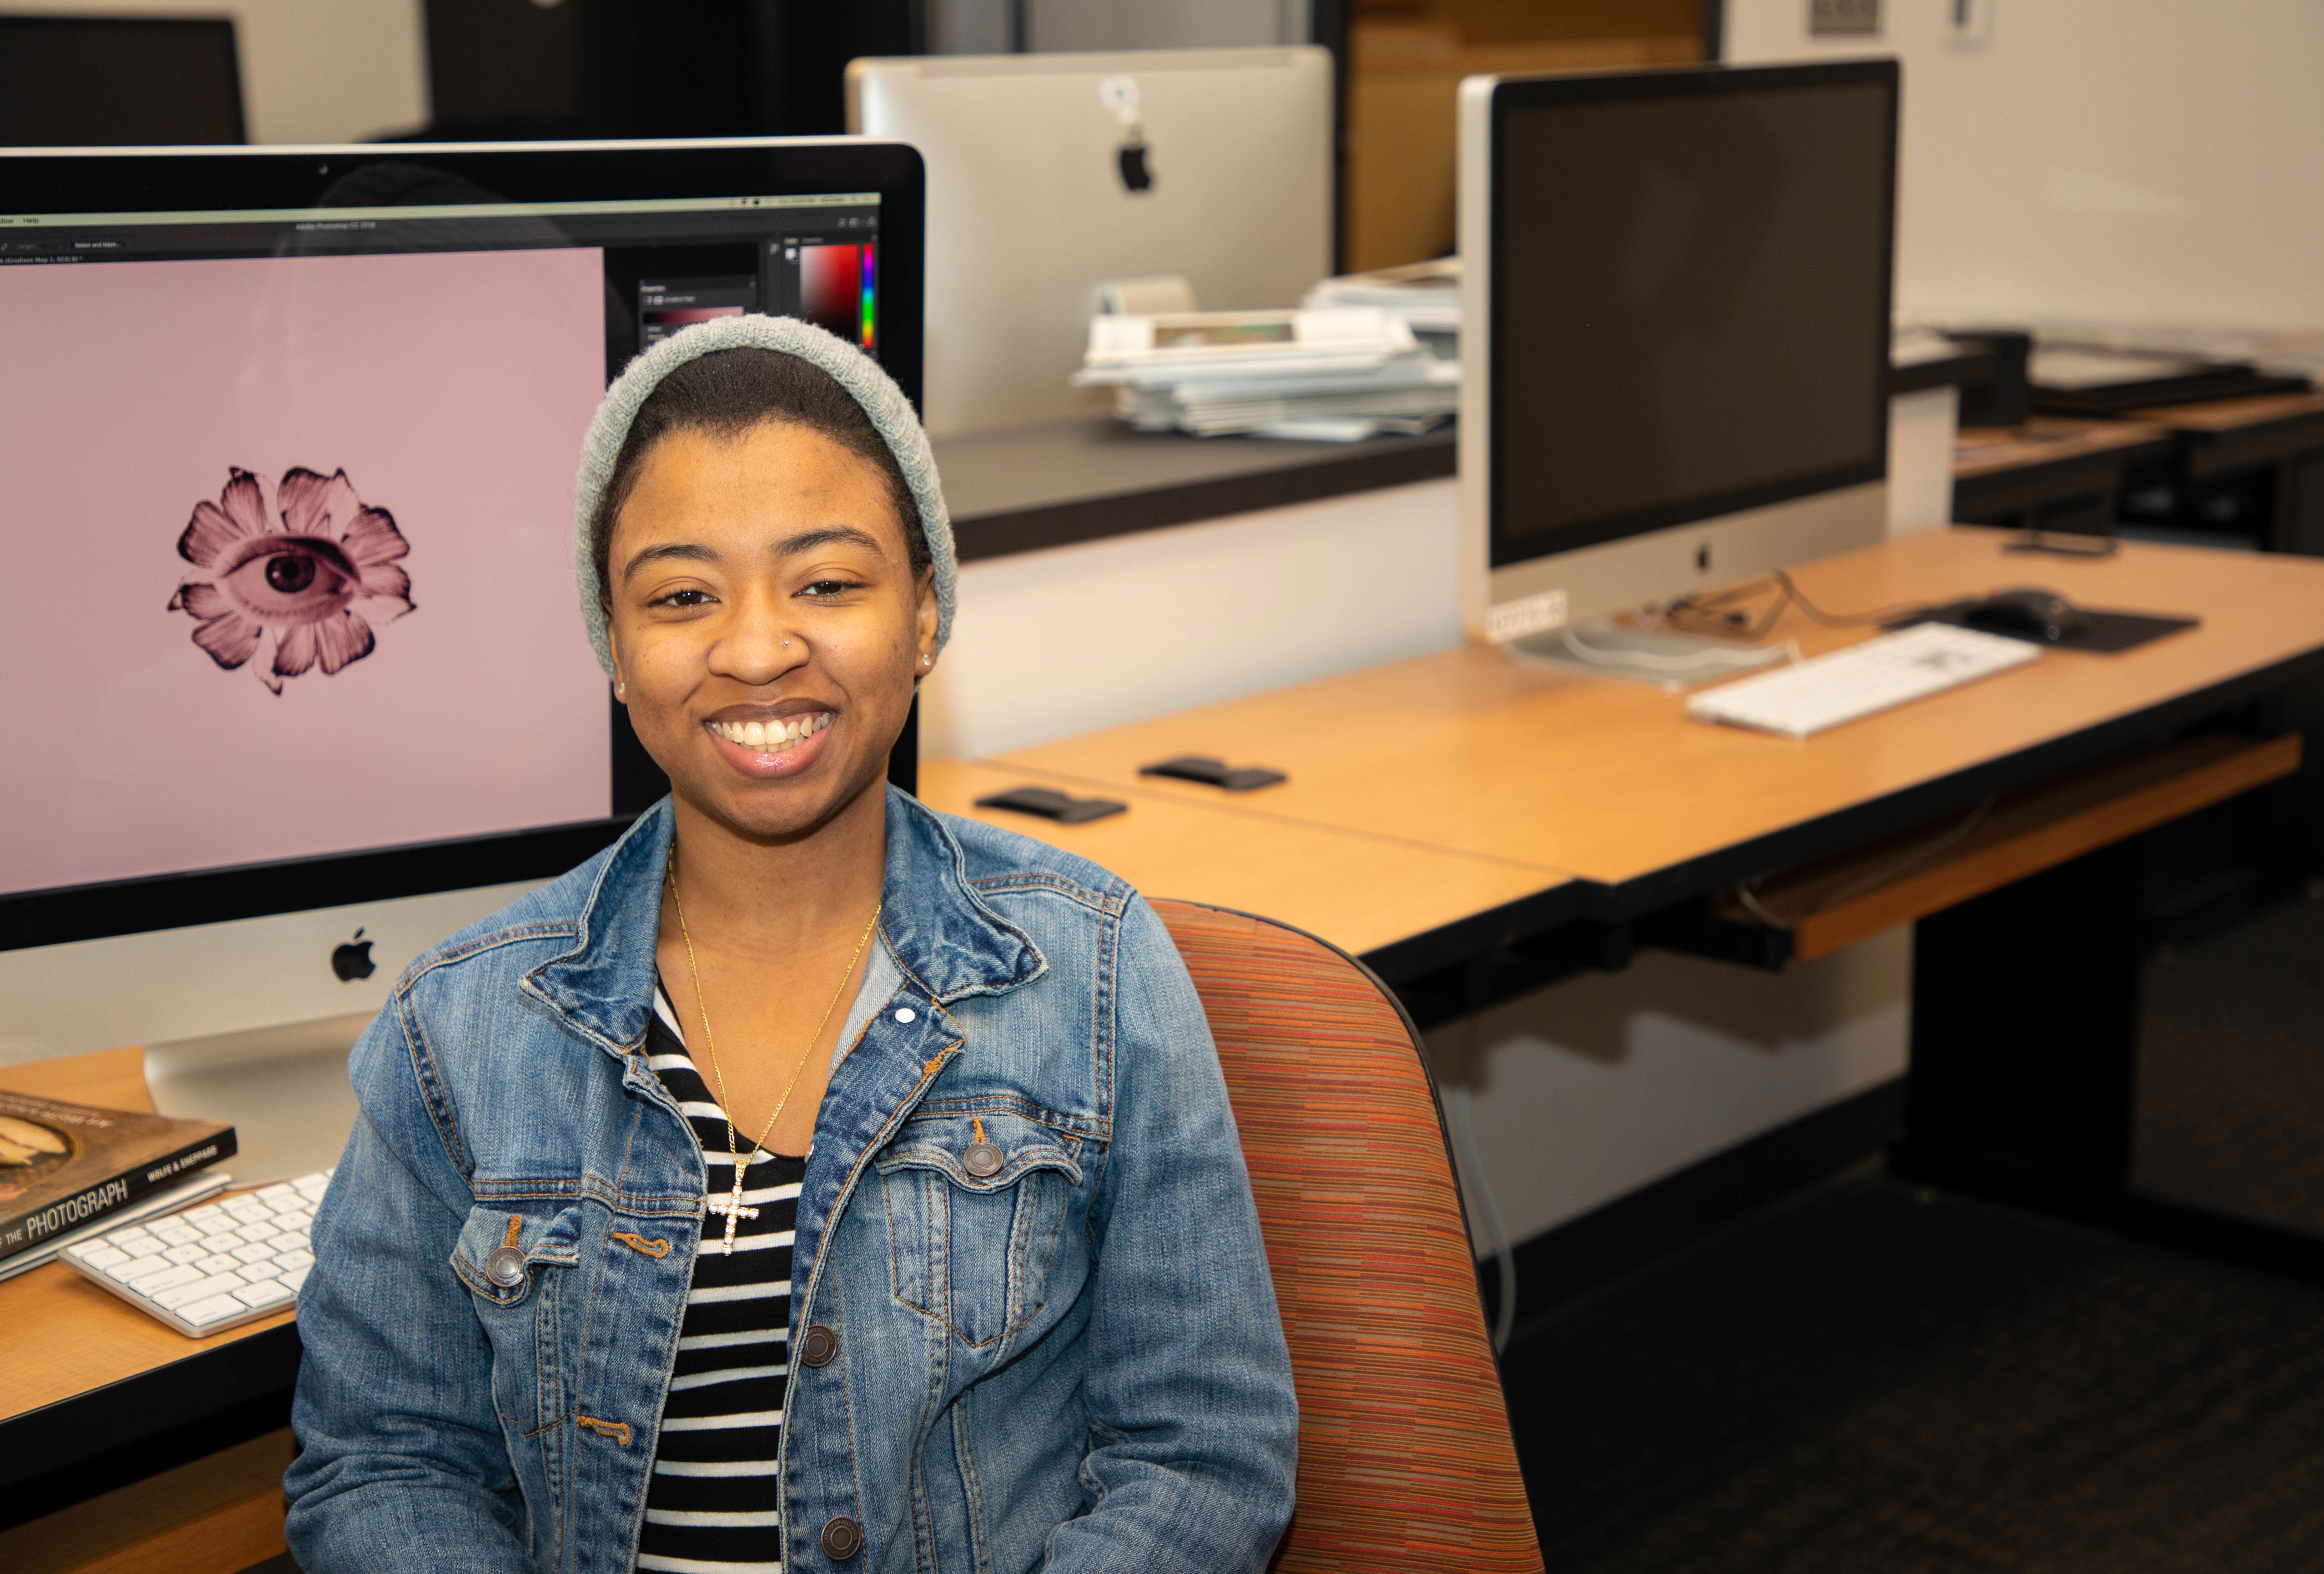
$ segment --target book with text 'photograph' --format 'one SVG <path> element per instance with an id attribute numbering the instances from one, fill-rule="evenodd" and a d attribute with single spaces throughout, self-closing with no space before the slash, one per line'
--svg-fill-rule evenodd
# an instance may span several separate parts
<path id="1" fill-rule="evenodd" d="M 235 1130 L 226 1122 L 172 1118 L 147 1113 L 100 1108 L 0 1089 L 0 1260 L 48 1245 L 55 1238 L 125 1208 L 158 1189 L 172 1186 L 236 1152 Z"/>

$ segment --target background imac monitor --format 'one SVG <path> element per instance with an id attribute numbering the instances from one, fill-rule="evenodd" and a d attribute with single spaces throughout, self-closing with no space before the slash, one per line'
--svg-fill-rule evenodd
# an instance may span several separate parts
<path id="1" fill-rule="evenodd" d="M 1468 366 L 1460 427 L 1465 625 L 1472 637 L 1512 640 L 1878 541 L 1885 531 L 1889 338 L 1898 74 L 1893 60 L 1751 69 L 1697 68 L 1615 75 L 1469 78 L 1460 91 L 1460 214 Z"/>
<path id="2" fill-rule="evenodd" d="M 918 155 L 895 144 L 760 142 L 0 154 L 0 324 L 9 375 L 0 381 L 0 541 L 11 561 L 0 588 L 0 734 L 17 740 L 0 770 L 0 1061 L 373 1012 L 412 954 L 604 845 L 666 788 L 612 699 L 575 616 L 570 563 L 572 489 L 580 441 L 608 379 L 642 346 L 682 322 L 744 310 L 807 314 L 867 347 L 917 393 L 921 178 Z"/>
<path id="3" fill-rule="evenodd" d="M 78 146 L 242 143 L 245 134 L 235 23 L 229 18 L 101 15 L 0 15 L 0 146 Z"/>
<path id="4" fill-rule="evenodd" d="M 1184 274 L 1204 310 L 1289 307 L 1331 267 L 1333 72 L 1328 51 L 1296 48 L 857 60 L 848 69 L 849 129 L 914 144 L 928 162 L 927 417 L 937 435 L 1076 416 L 1097 407 L 1066 381 L 1081 365 L 1095 287 L 1103 280 L 1165 273 Z"/>

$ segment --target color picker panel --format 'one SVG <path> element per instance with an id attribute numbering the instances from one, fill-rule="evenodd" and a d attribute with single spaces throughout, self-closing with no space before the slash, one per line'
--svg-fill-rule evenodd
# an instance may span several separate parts
<path id="1" fill-rule="evenodd" d="M 876 247 L 872 244 L 805 245 L 800 248 L 800 315 L 808 321 L 867 349 L 873 347 L 873 292 Z"/>

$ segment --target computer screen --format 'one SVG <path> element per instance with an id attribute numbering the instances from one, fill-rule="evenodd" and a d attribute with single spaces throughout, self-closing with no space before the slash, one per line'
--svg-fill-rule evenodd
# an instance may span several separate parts
<path id="1" fill-rule="evenodd" d="M 102 146 L 241 143 L 245 135 L 235 23 L 228 18 L 80 15 L 0 15 L 0 146 Z"/>
<path id="2" fill-rule="evenodd" d="M 1494 409 L 1489 543 L 1494 568 L 1878 478 L 1885 475 L 1895 89 L 1894 63 L 1868 62 L 1773 70 L 1692 70 L 1505 83 L 1494 127 L 1491 347 Z"/>
<path id="3" fill-rule="evenodd" d="M 326 150 L 302 154 L 0 159 L 0 542 L 13 560 L 0 590 L 0 731 L 14 741 L 0 769 L 0 947 L 30 945 L 555 874 L 604 843 L 665 785 L 635 743 L 580 630 L 571 584 L 572 495 L 581 440 L 607 382 L 635 353 L 686 323 L 746 310 L 803 316 L 866 347 L 917 394 L 918 161 L 893 145 L 496 151 Z"/>

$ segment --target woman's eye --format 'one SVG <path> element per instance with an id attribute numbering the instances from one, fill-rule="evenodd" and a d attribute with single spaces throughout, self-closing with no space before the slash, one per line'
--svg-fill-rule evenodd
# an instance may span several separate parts
<path id="1" fill-rule="evenodd" d="M 335 615 L 355 599 L 360 589 L 357 571 L 334 543 L 309 537 L 263 537 L 253 543 L 256 548 L 217 579 L 217 586 L 240 611 L 257 621 L 280 626 L 315 623 Z"/>
<path id="2" fill-rule="evenodd" d="M 826 597 L 839 594 L 860 588 L 854 582 L 826 579 L 812 582 L 802 588 L 801 595 Z"/>
<path id="3" fill-rule="evenodd" d="M 695 607 L 710 604 L 713 598 L 708 592 L 695 588 L 677 590 L 659 599 L 653 605 L 687 608 Z"/>

